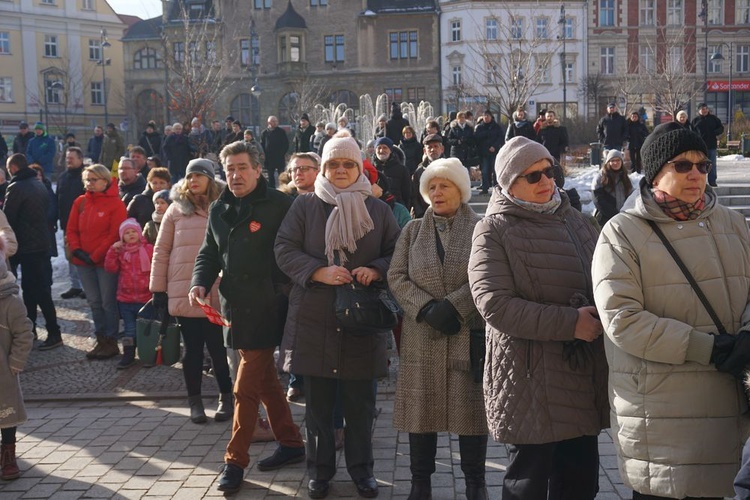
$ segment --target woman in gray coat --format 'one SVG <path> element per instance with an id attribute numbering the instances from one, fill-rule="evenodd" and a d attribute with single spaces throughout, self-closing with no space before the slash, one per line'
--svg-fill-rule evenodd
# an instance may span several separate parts
<path id="1" fill-rule="evenodd" d="M 344 330 L 337 322 L 334 311 L 335 287 L 356 281 L 365 286 L 384 281 L 400 230 L 389 206 L 371 195 L 370 183 L 364 175 L 360 148 L 348 133 L 341 131 L 328 140 L 323 149 L 320 171 L 314 185 L 314 192 L 297 196 L 278 232 L 275 247 L 278 267 L 293 281 L 286 324 L 280 351 L 280 363 L 284 371 L 305 376 L 306 408 L 306 449 L 309 478 L 308 493 L 311 498 L 324 498 L 329 493 L 329 483 L 336 471 L 333 415 L 337 386 L 340 390 L 345 421 L 345 453 L 348 472 L 362 497 L 375 497 L 379 492 L 373 473 L 372 425 L 375 408 L 373 379 L 387 375 L 386 334 L 358 336 Z"/>
<path id="2" fill-rule="evenodd" d="M 471 184 L 467 170 L 457 158 L 433 161 L 420 178 L 420 194 L 430 206 L 422 218 L 410 222 L 404 229 L 397 244 L 388 274 L 388 281 L 394 295 L 405 312 L 401 340 L 399 374 L 394 411 L 394 427 L 409 434 L 409 443 L 412 485 L 408 500 L 425 500 L 431 498 L 431 476 L 434 472 L 438 432 L 458 433 L 462 468 L 466 481 L 466 495 L 469 500 L 488 498 L 485 482 L 485 464 L 487 440 L 487 427 L 481 381 L 474 378 L 472 372 L 481 370 L 478 359 L 470 358 L 471 343 L 484 345 L 484 324 L 474 305 L 469 287 L 467 270 L 473 230 L 480 218 L 468 205 L 471 195 Z"/>

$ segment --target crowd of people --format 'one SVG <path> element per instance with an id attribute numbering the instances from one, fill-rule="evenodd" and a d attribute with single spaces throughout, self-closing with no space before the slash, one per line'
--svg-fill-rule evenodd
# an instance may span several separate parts
<path id="1" fill-rule="evenodd" d="M 213 419 L 233 423 L 217 487 L 226 494 L 238 491 L 251 461 L 249 448 L 266 425 L 278 444 L 273 454 L 256 462 L 259 472 L 306 462 L 309 498 L 326 498 L 336 471 L 336 450 L 343 447 L 347 471 L 362 498 L 377 497 L 372 436 L 378 378 L 387 375 L 387 345 L 392 331 L 400 359 L 393 426 L 408 434 L 411 478 L 410 500 L 431 499 L 438 433 L 457 433 L 467 499 L 489 499 L 485 476 L 488 436 L 509 445 L 509 462 L 502 485 L 503 499 L 594 499 L 599 491 L 599 433 L 612 426 L 622 479 L 635 499 L 714 498 L 732 495 L 733 482 L 740 498 L 750 498 L 750 449 L 740 452 L 749 422 L 742 381 L 750 360 L 750 235 L 743 217 L 718 204 L 710 182 L 720 125 L 703 105 L 694 123 L 666 122 L 648 133 L 636 112 L 626 121 L 613 105 L 598 127 L 607 151 L 593 189 L 597 211 L 593 219 L 582 213 L 573 192 L 567 193 L 558 160 L 568 146 L 567 132 L 549 109 L 532 124 L 520 108 L 505 131 L 488 109 L 473 123 L 471 113 L 459 112 L 443 129 L 431 120 L 422 132 L 411 127 L 395 106 L 390 119 L 383 116 L 373 138 L 358 142 L 347 120 L 313 126 L 304 114 L 291 141 L 272 115 L 259 139 L 231 117 L 206 129 L 194 118 L 185 134 L 178 123 L 164 140 L 149 122 L 138 146 L 118 157 L 116 130 L 93 136 L 101 161 L 84 166 L 84 150 L 72 139 L 65 145 L 65 168 L 53 192 L 44 165 L 31 165 L 27 154 L 13 153 L 6 163 L 10 176 L 0 217 L 0 343 L 0 427 L 2 431 L 2 480 L 20 477 L 15 457 L 15 428 L 26 419 L 18 379 L 36 336 L 37 309 L 42 310 L 47 337 L 36 346 L 43 351 L 64 345 L 51 294 L 51 263 L 58 222 L 63 231 L 71 286 L 62 298 L 85 298 L 91 311 L 97 343 L 85 356 L 92 360 L 120 357 L 116 368 L 125 370 L 136 364 L 136 321 L 146 302 L 178 324 L 184 348 L 182 366 L 192 423 L 203 424 L 209 419 L 200 393 L 205 350 L 221 395 Z M 353 292 L 371 310 L 398 303 L 398 323 L 377 329 L 343 322 L 341 304 Z M 478 160 L 482 191 L 491 194 L 484 218 L 472 211 L 471 158 Z M 294 422 L 288 402 L 305 399 L 305 435 Z M 221 312 L 221 322 L 205 314 L 206 305 Z M 282 387 L 278 370 L 291 374 L 289 387 Z M 645 173 L 635 186 L 627 169 Z M 20 267 L 21 300 L 15 278 Z"/>

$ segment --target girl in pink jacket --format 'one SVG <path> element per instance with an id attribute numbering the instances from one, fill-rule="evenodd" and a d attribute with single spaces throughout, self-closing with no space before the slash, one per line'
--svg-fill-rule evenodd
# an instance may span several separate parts
<path id="1" fill-rule="evenodd" d="M 105 259 L 105 270 L 112 273 L 118 273 L 117 299 L 120 315 L 124 323 L 125 334 L 122 340 L 124 354 L 116 368 L 122 369 L 132 366 L 135 362 L 135 350 L 136 322 L 138 312 L 151 297 L 149 286 L 150 272 L 153 247 L 142 235 L 139 223 L 133 218 L 129 218 L 122 222 L 119 228 L 120 240 L 114 243 L 107 252 Z"/>

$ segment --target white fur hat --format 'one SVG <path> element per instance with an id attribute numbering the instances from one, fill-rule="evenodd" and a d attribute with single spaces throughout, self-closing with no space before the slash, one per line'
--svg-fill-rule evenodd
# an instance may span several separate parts
<path id="1" fill-rule="evenodd" d="M 429 198 L 428 187 L 430 181 L 434 178 L 441 178 L 446 179 L 454 183 L 461 193 L 463 203 L 468 203 L 471 198 L 471 182 L 468 170 L 457 158 L 441 158 L 430 163 L 421 175 L 419 189 L 422 196 L 426 203 L 431 203 Z"/>

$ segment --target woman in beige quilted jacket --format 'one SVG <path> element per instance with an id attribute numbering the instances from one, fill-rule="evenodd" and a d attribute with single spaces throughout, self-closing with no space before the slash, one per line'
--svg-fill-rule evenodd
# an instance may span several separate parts
<path id="1" fill-rule="evenodd" d="M 604 227 L 595 252 L 592 271 L 596 304 L 606 331 L 605 344 L 609 367 L 611 418 L 620 471 L 624 484 L 634 490 L 634 500 L 665 498 L 712 498 L 733 496 L 733 479 L 740 466 L 742 446 L 748 427 L 747 404 L 739 381 L 729 372 L 734 363 L 738 377 L 747 361 L 748 332 L 750 320 L 750 238 L 744 217 L 718 204 L 715 192 L 706 185 L 710 165 L 707 148 L 698 134 L 673 122 L 658 126 L 644 143 L 641 152 L 645 176 L 636 192 L 628 198 L 622 210 Z M 705 296 L 718 321 L 714 321 L 654 229 L 659 227 Z"/>
<path id="2" fill-rule="evenodd" d="M 544 146 L 520 135 L 508 141 L 498 155 L 494 166 L 500 187 L 494 189 L 486 215 L 475 228 L 469 266 L 469 281 L 474 301 L 487 326 L 484 386 L 485 406 L 490 432 L 495 439 L 510 445 L 510 462 L 504 478 L 503 499 L 562 499 L 593 500 L 598 490 L 598 436 L 602 428 L 607 427 L 606 364 L 601 336 L 602 328 L 594 309 L 590 268 L 597 232 L 584 216 L 572 207 L 565 192 L 555 188 L 553 158 Z"/>

